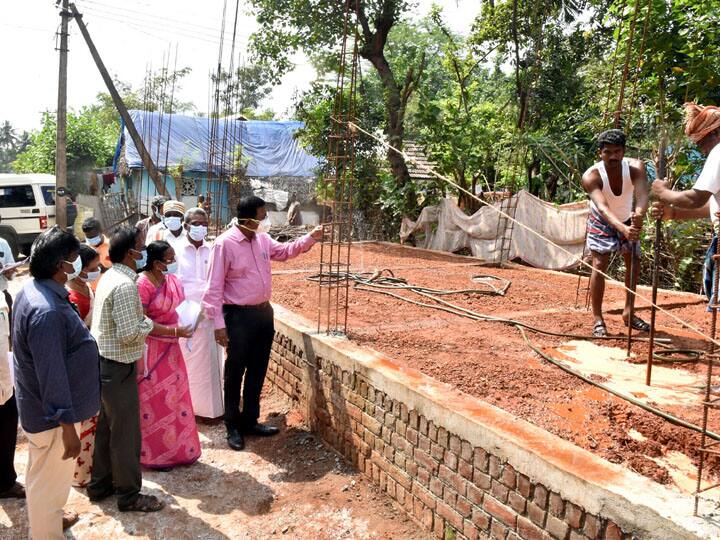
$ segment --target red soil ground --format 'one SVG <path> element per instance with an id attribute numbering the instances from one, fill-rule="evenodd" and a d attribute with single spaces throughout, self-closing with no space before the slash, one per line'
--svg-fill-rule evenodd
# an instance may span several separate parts
<path id="1" fill-rule="evenodd" d="M 474 321 L 448 313 L 416 306 L 387 296 L 363 291 L 351 291 L 348 333 L 351 340 L 361 346 L 372 348 L 472 395 L 476 396 L 613 462 L 620 463 L 661 483 L 672 483 L 668 469 L 655 459 L 676 450 L 696 461 L 699 435 L 662 419 L 558 369 L 531 351 L 515 328 L 498 323 Z M 590 335 L 592 318 L 584 307 L 584 290 L 580 295 L 580 309 L 575 306 L 577 276 L 521 267 L 499 269 L 479 266 L 475 259 L 384 244 L 358 244 L 353 246 L 351 262 L 353 272 L 387 268 L 414 285 L 446 289 L 463 289 L 480 287 L 470 279 L 475 274 L 489 274 L 513 281 L 506 296 L 460 294 L 443 298 L 483 314 L 510 318 L 558 332 Z M 306 279 L 318 271 L 320 252 L 318 247 L 292 261 L 274 264 L 274 301 L 315 322 L 318 310 L 317 284 Z M 658 303 L 682 319 L 708 332 L 710 319 L 701 296 L 661 291 Z M 609 284 L 604 298 L 609 333 L 625 333 L 621 318 L 624 291 Z M 666 315 L 658 314 L 658 324 L 668 329 L 659 336 L 672 338 L 675 347 L 706 348 L 705 344 Z M 662 404 L 662 409 L 693 423 L 701 424 L 702 408 Z M 537 334 L 528 334 L 533 343 L 548 351 L 568 340 Z M 674 369 L 705 373 L 704 363 L 675 365 Z M 648 351 L 646 342 L 632 345 L 638 361 L 644 361 Z M 639 306 L 637 313 L 648 321 L 649 307 Z M 624 340 L 600 344 L 625 347 Z M 717 433 L 720 423 L 712 419 L 710 426 Z M 409 293 L 403 294 L 418 300 L 427 300 Z M 639 291 L 649 298 L 649 291 Z"/>

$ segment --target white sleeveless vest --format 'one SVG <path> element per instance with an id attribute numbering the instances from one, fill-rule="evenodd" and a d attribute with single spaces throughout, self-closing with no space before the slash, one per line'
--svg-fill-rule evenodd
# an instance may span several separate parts
<path id="1" fill-rule="evenodd" d="M 634 188 L 631 178 L 629 162 L 623 158 L 622 163 L 622 191 L 619 196 L 615 195 L 612 191 L 603 160 L 593 165 L 599 172 L 602 182 L 602 192 L 611 212 L 619 221 L 624 222 L 629 219 L 633 210 L 633 202 Z M 597 208 L 592 200 L 590 205 L 599 213 Z"/>

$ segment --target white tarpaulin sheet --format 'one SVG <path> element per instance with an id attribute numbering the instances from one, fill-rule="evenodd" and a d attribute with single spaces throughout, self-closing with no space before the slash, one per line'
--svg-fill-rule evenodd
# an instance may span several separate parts
<path id="1" fill-rule="evenodd" d="M 582 257 L 588 208 L 587 202 L 557 205 L 543 201 L 524 190 L 515 195 L 517 205 L 515 219 L 546 238 L 541 238 L 517 224 L 513 228 L 510 246 L 510 259 L 518 258 L 535 267 L 550 269 L 564 269 L 577 265 L 576 257 Z M 503 231 L 498 231 L 499 212 L 485 205 L 471 216 L 466 215 L 452 199 L 445 199 L 437 206 L 424 208 L 416 222 L 404 217 L 401 227 L 400 235 L 403 242 L 413 233 L 424 232 L 424 239 L 417 240 L 418 247 L 451 252 L 464 248 L 469 248 L 473 255 L 489 262 L 499 262 Z M 550 244 L 547 239 L 570 252 L 570 255 Z M 501 202 L 492 205 L 499 209 Z"/>

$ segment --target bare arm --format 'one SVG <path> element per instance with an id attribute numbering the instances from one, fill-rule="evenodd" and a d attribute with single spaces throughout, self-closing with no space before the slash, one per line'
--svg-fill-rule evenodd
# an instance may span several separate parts
<path id="1" fill-rule="evenodd" d="M 661 202 L 672 205 L 679 208 L 690 209 L 698 209 L 703 207 L 709 200 L 712 195 L 712 192 L 693 189 L 682 191 L 674 191 L 670 189 L 667 181 L 658 179 L 652 183 L 652 193 Z"/>

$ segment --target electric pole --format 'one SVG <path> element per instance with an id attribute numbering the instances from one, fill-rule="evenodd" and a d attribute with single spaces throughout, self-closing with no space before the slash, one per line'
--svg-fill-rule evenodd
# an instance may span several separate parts
<path id="1" fill-rule="evenodd" d="M 64 230 L 67 226 L 67 207 L 65 198 L 67 185 L 67 155 L 66 151 L 67 141 L 67 83 L 68 29 L 70 13 L 68 9 L 69 0 L 62 0 L 62 8 L 60 12 L 61 20 L 59 57 L 58 100 L 56 124 L 57 128 L 55 168 L 56 184 L 55 200 L 56 212 L 56 223 Z"/>

